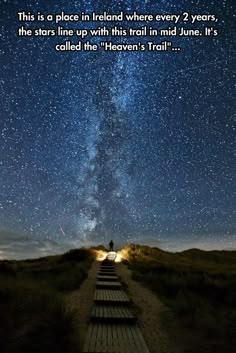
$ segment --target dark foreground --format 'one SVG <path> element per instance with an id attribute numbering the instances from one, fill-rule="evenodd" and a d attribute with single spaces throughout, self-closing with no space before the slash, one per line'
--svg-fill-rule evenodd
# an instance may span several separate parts
<path id="1" fill-rule="evenodd" d="M 89 268 L 94 258 L 91 250 L 81 249 L 73 250 L 63 255 L 45 257 L 33 260 L 19 261 L 0 261 L 0 311 L 1 315 L 0 326 L 0 352 L 7 353 L 55 353 L 73 353 L 78 352 L 78 339 L 75 335 L 74 326 L 74 313 L 67 310 L 65 303 L 65 297 L 68 292 L 78 288 L 86 277 Z"/>
<path id="2" fill-rule="evenodd" d="M 133 278 L 140 281 L 146 285 L 164 301 L 170 308 L 174 315 L 176 321 L 175 324 L 180 329 L 179 334 L 179 345 L 183 347 L 183 352 L 194 353 L 230 353 L 235 351 L 236 343 L 236 251 L 212 251 L 208 252 L 194 249 L 175 254 L 166 252 L 159 249 L 136 245 L 131 245 L 127 247 L 128 259 L 127 263 L 133 274 Z M 173 329 L 172 324 L 167 317 L 163 317 L 163 324 L 167 330 Z"/>
<path id="3" fill-rule="evenodd" d="M 178 330 L 179 345 L 181 353 L 231 353 L 235 351 L 236 337 L 236 251 L 218 251 L 206 252 L 194 249 L 175 254 L 166 252 L 159 249 L 136 245 L 129 245 L 124 249 L 127 259 L 126 263 L 132 271 L 134 279 L 140 281 L 147 286 L 171 309 L 171 321 L 168 316 L 163 317 L 163 329 L 171 333 L 174 325 Z M 77 289 L 86 278 L 91 264 L 95 259 L 93 251 L 88 249 L 77 249 L 63 255 L 53 256 L 33 260 L 17 261 L 0 261 L 0 352 L 7 353 L 55 353 L 79 353 L 78 338 L 75 333 L 75 316 L 72 311 L 68 311 L 65 300 L 68 294 Z"/>

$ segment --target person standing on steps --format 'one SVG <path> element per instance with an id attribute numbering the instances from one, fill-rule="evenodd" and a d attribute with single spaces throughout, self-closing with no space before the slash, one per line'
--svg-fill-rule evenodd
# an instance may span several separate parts
<path id="1" fill-rule="evenodd" d="M 110 251 L 114 251 L 114 243 L 112 239 L 109 244 L 110 250 Z"/>

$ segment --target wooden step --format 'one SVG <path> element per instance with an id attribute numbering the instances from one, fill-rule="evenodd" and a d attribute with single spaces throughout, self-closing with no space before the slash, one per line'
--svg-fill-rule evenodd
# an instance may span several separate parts
<path id="1" fill-rule="evenodd" d="M 101 274 L 97 275 L 97 280 L 100 281 L 98 280 L 105 281 L 118 281 L 119 279 L 119 277 L 115 275 L 109 275 L 105 274 L 105 275 L 102 274 L 100 275 Z"/>
<path id="2" fill-rule="evenodd" d="M 112 265 L 100 265 L 100 269 L 111 270 L 115 270 L 115 267 Z"/>
<path id="3" fill-rule="evenodd" d="M 109 271 L 99 270 L 97 274 L 110 275 L 116 275 L 116 272 L 114 271 Z"/>
<path id="4" fill-rule="evenodd" d="M 150 353 L 148 348 L 141 333 L 139 328 L 136 325 L 118 324 L 113 325 L 111 324 L 91 323 L 89 326 L 84 346 L 83 353 L 91 352 L 96 353 Z"/>
<path id="5" fill-rule="evenodd" d="M 99 276 L 101 274 L 111 276 L 109 275 L 113 276 L 117 274 L 116 273 L 114 270 L 110 271 L 104 270 L 99 270 L 98 273 Z"/>
<path id="6" fill-rule="evenodd" d="M 116 273 L 98 272 L 97 275 L 97 277 L 101 277 L 102 278 L 107 277 L 105 276 L 111 277 L 115 279 L 115 278 L 119 278 Z"/>
<path id="7" fill-rule="evenodd" d="M 125 292 L 121 290 L 115 289 L 96 289 L 94 295 L 94 301 L 95 303 L 112 304 L 120 304 L 120 303 L 124 304 L 128 304 L 130 301 Z"/>
<path id="8" fill-rule="evenodd" d="M 121 286 L 121 283 L 117 281 L 112 281 L 114 282 L 108 281 L 97 281 L 96 284 L 96 288 L 118 288 L 118 290 Z"/>
<path id="9" fill-rule="evenodd" d="M 108 270 L 100 269 L 98 272 L 98 273 L 107 274 L 115 275 L 117 273 L 113 270 Z"/>
<path id="10" fill-rule="evenodd" d="M 92 311 L 91 318 L 93 321 L 108 322 L 125 322 L 134 323 L 136 320 L 136 318 L 131 311 L 131 310 L 126 307 L 122 306 L 110 306 L 98 305 L 94 305 Z"/>

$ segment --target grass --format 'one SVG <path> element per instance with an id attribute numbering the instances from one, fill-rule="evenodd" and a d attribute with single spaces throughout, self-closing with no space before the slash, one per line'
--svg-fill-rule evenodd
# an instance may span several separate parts
<path id="1" fill-rule="evenodd" d="M 79 351 L 77 340 L 75 336 L 74 321 L 74 313 L 67 310 L 65 303 L 65 297 L 67 293 L 73 290 L 78 289 L 83 281 L 87 276 L 88 270 L 93 260 L 93 255 L 90 250 L 82 249 L 76 249 L 64 254 L 65 255 L 51 256 L 33 260 L 17 261 L 0 261 L 0 310 L 1 314 L 0 327 L 0 352 L 9 353 L 31 353 L 60 352 L 78 353 Z"/>
<path id="2" fill-rule="evenodd" d="M 189 352 L 202 352 L 229 353 L 234 351 L 236 343 L 236 251 L 213 251 L 207 252 L 195 249 L 178 253 L 169 253 L 156 248 L 150 248 L 145 246 L 131 245 L 126 248 L 129 261 L 129 266 L 132 270 L 134 279 L 141 281 L 155 293 L 171 308 L 174 313 L 179 326 L 183 328 L 184 336 L 182 342 L 189 338 L 190 343 Z"/>

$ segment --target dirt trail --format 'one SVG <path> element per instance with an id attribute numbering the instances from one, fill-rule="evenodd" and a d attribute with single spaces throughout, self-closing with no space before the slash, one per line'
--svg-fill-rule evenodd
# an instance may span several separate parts
<path id="1" fill-rule="evenodd" d="M 119 262 L 116 266 L 116 273 L 121 277 L 121 281 L 127 285 L 129 296 L 137 308 L 138 324 L 151 353 L 183 353 L 183 350 L 177 349 L 175 337 L 169 335 L 163 325 L 161 318 L 163 313 L 170 317 L 171 317 L 168 309 L 148 288 L 143 287 L 143 285 L 135 281 L 131 277 L 131 271 L 124 265 Z M 96 279 L 96 275 L 99 266 L 99 262 L 95 261 L 91 267 L 88 274 L 88 278 L 84 281 L 79 289 L 70 293 L 67 298 L 67 304 L 69 309 L 75 310 L 76 314 L 76 329 L 78 333 L 78 344 L 81 349 L 83 347 L 88 327 L 93 301 Z"/>
<path id="2" fill-rule="evenodd" d="M 122 281 L 127 284 L 128 288 L 129 295 L 135 305 L 139 309 L 137 313 L 138 319 L 138 323 L 147 344 L 151 353 L 183 353 L 183 352 L 176 348 L 178 346 L 175 341 L 175 337 L 169 335 L 164 328 L 161 318 L 163 315 L 171 317 L 169 310 L 149 289 L 144 287 L 138 282 L 134 281 L 131 277 L 131 272 L 124 264 L 118 263 L 120 264 L 116 264 L 116 270 Z"/>
<path id="3" fill-rule="evenodd" d="M 78 330 L 78 343 L 82 351 L 88 327 L 91 311 L 93 303 L 93 299 L 95 288 L 97 269 L 98 271 L 99 263 L 96 261 L 94 261 L 88 273 L 88 278 L 84 281 L 79 289 L 72 292 L 68 295 L 67 300 L 68 309 L 75 310 L 76 314 L 76 330 Z"/>

